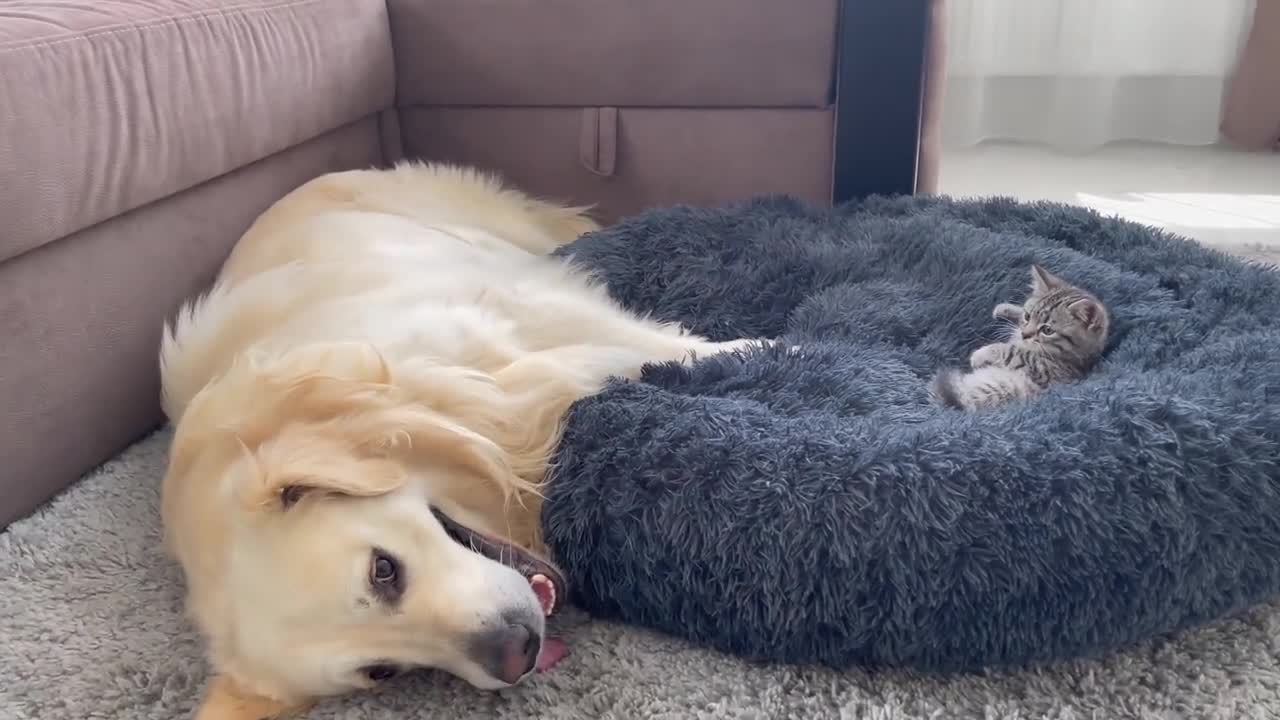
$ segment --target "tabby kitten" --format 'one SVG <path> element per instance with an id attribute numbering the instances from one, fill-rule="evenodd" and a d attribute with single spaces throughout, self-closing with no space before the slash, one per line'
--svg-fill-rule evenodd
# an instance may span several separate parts
<path id="1" fill-rule="evenodd" d="M 963 373 L 950 369 L 941 370 L 931 382 L 931 390 L 936 400 L 947 406 L 965 409 L 975 409 L 1033 395 L 1052 383 L 1076 381 L 1084 377 L 1099 358 L 1104 348 L 1110 323 L 1109 311 L 1099 299 L 1084 289 L 1071 285 L 1033 263 L 1031 270 L 1031 294 L 1022 307 L 1004 302 L 995 308 L 993 317 L 1011 323 L 1009 340 L 984 346 L 974 351 L 970 357 L 971 372 Z"/>

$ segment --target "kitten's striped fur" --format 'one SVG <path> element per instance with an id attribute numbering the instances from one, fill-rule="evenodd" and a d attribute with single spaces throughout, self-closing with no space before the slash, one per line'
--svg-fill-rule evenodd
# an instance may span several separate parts
<path id="1" fill-rule="evenodd" d="M 1096 296 L 1053 275 L 1039 265 L 1032 265 L 1031 293 L 1023 306 L 1003 303 L 994 308 L 993 317 L 1010 323 L 1010 337 L 1007 341 L 983 346 L 970 356 L 971 372 L 964 373 L 951 369 L 942 370 L 933 379 L 930 388 L 936 400 L 944 405 L 965 409 L 975 409 L 1031 396 L 1052 383 L 1076 381 L 1084 377 L 1099 358 L 1105 346 L 1110 320 L 1108 309 Z"/>

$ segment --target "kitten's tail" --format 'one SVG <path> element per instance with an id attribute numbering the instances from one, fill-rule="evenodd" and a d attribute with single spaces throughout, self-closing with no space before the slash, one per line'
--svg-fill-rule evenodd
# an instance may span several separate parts
<path id="1" fill-rule="evenodd" d="M 935 399 L 944 406 L 960 409 L 964 409 L 960 391 L 957 386 L 960 373 L 953 369 L 943 369 L 936 374 L 930 384 L 930 390 Z"/>

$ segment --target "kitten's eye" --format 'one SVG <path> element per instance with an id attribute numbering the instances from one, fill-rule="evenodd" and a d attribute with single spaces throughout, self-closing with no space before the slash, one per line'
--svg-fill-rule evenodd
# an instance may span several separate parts
<path id="1" fill-rule="evenodd" d="M 1023 322 L 1025 323 L 1029 323 L 1031 319 L 1030 313 L 1028 311 L 1024 311 L 1023 318 Z"/>
<path id="2" fill-rule="evenodd" d="M 361 669 L 361 673 L 370 680 L 375 682 L 379 682 L 387 680 L 398 674 L 399 670 L 394 666 L 386 664 L 375 664 Z"/>
<path id="3" fill-rule="evenodd" d="M 389 585 L 394 583 L 399 573 L 398 565 L 395 560 L 385 553 L 375 551 L 370 571 L 370 577 L 372 582 L 376 585 Z"/>
<path id="4" fill-rule="evenodd" d="M 1040 333 L 1046 336 L 1050 336 L 1054 334 L 1054 330 L 1049 324 L 1045 324 L 1040 326 Z"/>

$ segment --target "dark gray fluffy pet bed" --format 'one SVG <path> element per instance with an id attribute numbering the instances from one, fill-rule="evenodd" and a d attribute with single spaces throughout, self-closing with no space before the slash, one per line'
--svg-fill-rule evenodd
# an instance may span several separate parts
<path id="1" fill-rule="evenodd" d="M 573 407 L 543 516 L 546 535 L 572 586 L 575 602 L 597 615 L 646 626 L 735 654 L 771 661 L 952 670 L 1033 663 L 1096 652 L 1228 614 L 1280 590 L 1280 412 L 1273 392 L 1280 377 L 1280 275 L 1145 227 L 1061 205 L 917 198 L 875 199 L 829 212 L 782 198 L 766 198 L 719 210 L 659 210 L 583 238 L 563 251 L 605 279 L 620 302 L 718 338 L 781 336 L 805 348 L 797 357 L 778 351 L 706 359 L 692 367 L 652 366 L 638 383 L 618 383 Z M 1025 297 L 1031 261 L 1092 290 L 1111 306 L 1115 327 L 1105 360 L 1090 378 L 999 409 L 975 413 L 936 409 L 928 401 L 926 381 L 940 365 L 963 366 L 969 352 L 994 335 L 993 306 Z"/>

